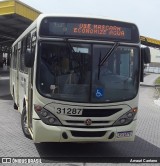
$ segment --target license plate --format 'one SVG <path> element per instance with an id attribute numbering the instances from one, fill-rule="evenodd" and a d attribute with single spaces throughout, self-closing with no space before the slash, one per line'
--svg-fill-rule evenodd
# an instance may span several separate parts
<path id="1" fill-rule="evenodd" d="M 131 137 L 133 134 L 133 132 L 132 131 L 128 131 L 126 132 L 118 132 L 117 134 L 117 138 L 127 137 Z"/>
<path id="2" fill-rule="evenodd" d="M 82 115 L 83 109 L 75 108 L 57 108 L 56 112 L 57 114 L 70 115 Z"/>

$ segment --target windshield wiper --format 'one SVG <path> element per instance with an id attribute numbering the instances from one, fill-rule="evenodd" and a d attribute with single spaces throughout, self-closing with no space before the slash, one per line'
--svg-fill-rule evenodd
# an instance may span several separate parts
<path id="1" fill-rule="evenodd" d="M 64 39 L 65 42 L 68 48 L 70 49 L 71 53 L 75 54 L 75 52 L 72 46 L 71 47 L 71 43 L 67 40 L 69 39 Z"/>
<path id="2" fill-rule="evenodd" d="M 119 45 L 119 43 L 117 42 L 115 43 L 114 43 L 113 47 L 107 52 L 105 56 L 101 59 L 101 51 L 100 53 L 98 67 L 98 81 L 100 77 L 100 70 L 102 65 L 103 67 L 103 65 L 110 56 L 114 53 L 116 49 Z"/>

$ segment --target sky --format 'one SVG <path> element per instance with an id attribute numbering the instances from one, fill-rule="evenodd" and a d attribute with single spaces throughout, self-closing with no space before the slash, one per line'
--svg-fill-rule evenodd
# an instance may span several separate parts
<path id="1" fill-rule="evenodd" d="M 105 19 L 111 19 L 125 21 L 134 23 L 138 26 L 140 33 L 140 35 L 153 38 L 160 40 L 160 0 L 19 0 L 34 8 L 42 12 L 43 13 L 59 13 L 80 14 L 94 16 L 102 16 L 107 18 Z"/>

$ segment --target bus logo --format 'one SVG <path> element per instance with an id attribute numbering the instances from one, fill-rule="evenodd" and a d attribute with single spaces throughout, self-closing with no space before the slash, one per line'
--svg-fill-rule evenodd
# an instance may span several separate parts
<path id="1" fill-rule="evenodd" d="M 92 124 L 92 120 L 91 119 L 87 119 L 84 123 L 86 124 L 84 125 L 90 126 Z"/>
<path id="2" fill-rule="evenodd" d="M 2 158 L 2 163 L 6 163 L 4 164 L 8 163 L 6 164 L 11 163 L 12 163 L 12 162 L 11 158 Z"/>
<path id="3" fill-rule="evenodd" d="M 96 90 L 96 94 L 95 94 L 97 98 L 99 98 L 103 97 L 104 90 L 101 88 L 97 88 Z"/>

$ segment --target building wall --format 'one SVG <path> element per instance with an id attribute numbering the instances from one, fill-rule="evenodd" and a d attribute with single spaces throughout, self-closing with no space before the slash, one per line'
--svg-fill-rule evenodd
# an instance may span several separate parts
<path id="1" fill-rule="evenodd" d="M 145 72 L 152 73 L 158 73 L 159 75 L 160 71 L 160 49 L 150 48 L 151 56 L 151 62 L 149 65 L 148 63 L 144 70 Z"/>
<path id="2" fill-rule="evenodd" d="M 154 63 L 160 63 L 160 49 L 150 48 L 151 56 L 151 62 Z"/>

